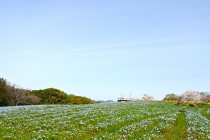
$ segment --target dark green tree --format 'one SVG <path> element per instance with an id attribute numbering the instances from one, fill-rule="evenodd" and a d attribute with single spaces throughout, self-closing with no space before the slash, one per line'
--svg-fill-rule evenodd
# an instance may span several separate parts
<path id="1" fill-rule="evenodd" d="M 180 97 L 177 95 L 173 93 L 169 94 L 167 94 L 164 98 L 163 100 L 169 100 L 174 101 L 178 101 Z"/>
<path id="2" fill-rule="evenodd" d="M 32 93 L 40 98 L 40 103 L 43 104 L 63 104 L 68 103 L 67 96 L 68 98 L 67 94 L 62 91 L 58 89 L 52 88 L 47 88 L 49 89 L 39 90 L 33 90 Z"/>
<path id="3" fill-rule="evenodd" d="M 70 94 L 72 95 L 68 95 L 68 103 L 71 104 L 91 104 L 94 102 L 90 99 L 82 96 L 77 96 Z"/>
<path id="4" fill-rule="evenodd" d="M 0 106 L 4 106 L 7 105 L 6 96 L 6 91 L 7 93 L 6 88 L 7 83 L 6 85 L 6 80 L 2 78 L 0 78 Z"/>

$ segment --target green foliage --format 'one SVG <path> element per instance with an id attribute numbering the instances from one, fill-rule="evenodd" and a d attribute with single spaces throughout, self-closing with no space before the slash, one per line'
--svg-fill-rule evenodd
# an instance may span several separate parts
<path id="1" fill-rule="evenodd" d="M 178 111 L 180 112 L 177 116 L 176 120 L 174 124 L 169 131 L 164 134 L 163 135 L 162 139 L 165 140 L 172 139 L 170 140 L 186 139 L 187 135 L 187 128 L 185 116 L 186 116 L 186 112 L 187 111 L 183 110 Z"/>
<path id="2" fill-rule="evenodd" d="M 2 78 L 0 78 L 0 106 L 2 106 L 7 105 L 6 98 L 6 80 Z"/>
<path id="3" fill-rule="evenodd" d="M 165 100 L 178 101 L 179 100 L 179 96 L 173 93 L 169 94 L 167 94 L 164 98 L 163 100 Z"/>
<path id="4" fill-rule="evenodd" d="M 73 94 L 69 95 L 62 91 L 58 89 L 52 88 L 47 88 L 49 89 L 39 90 L 35 90 L 31 91 L 31 93 L 37 96 L 41 99 L 40 102 L 40 104 L 88 104 L 92 103 L 91 99 L 85 97 L 72 95 Z"/>
<path id="5" fill-rule="evenodd" d="M 19 86 L 7 84 L 6 80 L 2 78 L 0 78 L 0 106 L 13 105 L 26 105 L 45 104 L 88 104 L 93 103 L 91 100 L 91 99 L 85 97 L 72 95 L 68 95 L 68 94 L 58 89 L 53 88 L 49 88 L 41 90 L 32 90 L 32 91 L 21 88 Z"/>
<path id="6" fill-rule="evenodd" d="M 72 95 L 68 95 L 68 100 L 70 104 L 92 104 L 93 103 L 91 99 L 85 97 Z"/>
<path id="7" fill-rule="evenodd" d="M 41 100 L 40 99 L 40 104 L 63 104 L 67 103 L 67 96 L 68 98 L 67 94 L 62 91 L 58 89 L 52 88 L 47 88 L 49 89 L 39 90 L 35 90 L 31 91 L 34 95 L 38 96 Z"/>
<path id="8" fill-rule="evenodd" d="M 195 104 L 199 107 L 205 107 L 210 108 L 210 104 L 204 103 L 200 102 L 202 103 L 199 103 Z"/>

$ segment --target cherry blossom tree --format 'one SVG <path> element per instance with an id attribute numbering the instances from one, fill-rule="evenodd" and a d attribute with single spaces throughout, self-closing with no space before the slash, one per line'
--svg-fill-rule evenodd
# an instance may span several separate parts
<path id="1" fill-rule="evenodd" d="M 189 91 L 185 91 L 181 96 L 180 100 L 183 101 L 191 101 L 200 102 L 201 98 L 202 98 L 201 93 L 200 95 L 198 91 L 188 90 Z"/>
<path id="2" fill-rule="evenodd" d="M 144 100 L 153 100 L 154 99 L 153 96 L 149 96 L 148 94 L 144 94 L 142 98 Z"/>

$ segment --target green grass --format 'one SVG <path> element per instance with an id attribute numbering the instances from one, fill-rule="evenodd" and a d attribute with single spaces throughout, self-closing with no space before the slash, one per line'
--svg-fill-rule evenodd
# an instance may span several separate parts
<path id="1" fill-rule="evenodd" d="M 201 114 L 209 120 L 210 120 L 210 107 L 206 106 L 206 108 L 205 106 L 201 112 Z M 209 112 L 208 113 L 208 111 L 209 111 Z"/>
<path id="2" fill-rule="evenodd" d="M 185 115 L 186 117 L 186 111 L 184 110 L 180 110 L 180 112 L 177 116 L 176 120 L 172 127 L 171 126 L 170 130 L 164 133 L 162 139 L 165 140 L 185 140 L 187 137 L 187 129 Z"/>

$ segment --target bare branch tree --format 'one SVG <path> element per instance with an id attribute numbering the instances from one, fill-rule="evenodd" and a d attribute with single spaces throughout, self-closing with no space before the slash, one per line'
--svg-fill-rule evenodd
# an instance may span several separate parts
<path id="1" fill-rule="evenodd" d="M 20 104 L 20 103 L 25 104 L 23 103 L 27 102 L 28 98 L 26 92 L 27 91 L 19 86 L 15 85 L 9 85 L 8 83 L 7 88 L 7 100 L 10 106 L 11 105 L 16 105 L 16 106 Z"/>

